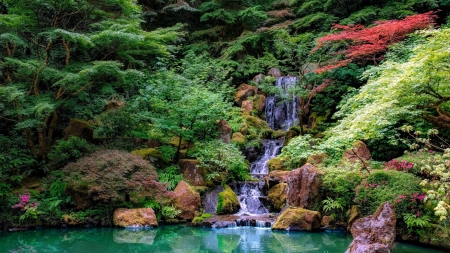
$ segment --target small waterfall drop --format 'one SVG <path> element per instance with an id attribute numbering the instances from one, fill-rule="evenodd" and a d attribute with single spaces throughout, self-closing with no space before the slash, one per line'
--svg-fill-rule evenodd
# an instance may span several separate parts
<path id="1" fill-rule="evenodd" d="M 287 130 L 291 127 L 297 125 L 299 120 L 297 110 L 298 104 L 299 102 L 297 96 L 291 95 L 288 102 L 279 103 L 282 101 L 282 97 L 275 95 L 267 98 L 266 103 L 266 107 L 265 111 L 266 117 L 266 121 L 271 129 L 277 130 L 280 129 Z M 283 96 L 289 96 L 289 90 L 295 88 L 295 87 L 299 80 L 297 77 L 285 76 L 287 77 L 281 77 L 276 80 L 275 86 L 280 87 L 283 92 Z"/>

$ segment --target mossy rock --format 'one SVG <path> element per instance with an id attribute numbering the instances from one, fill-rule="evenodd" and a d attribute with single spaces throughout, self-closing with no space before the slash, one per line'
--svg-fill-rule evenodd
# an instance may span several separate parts
<path id="1" fill-rule="evenodd" d="M 270 130 L 270 128 L 267 122 L 257 117 L 248 115 L 243 115 L 243 116 L 246 121 L 249 128 L 254 128 L 260 130 L 266 129 Z"/>
<path id="2" fill-rule="evenodd" d="M 266 102 L 266 97 L 263 95 L 257 94 L 252 98 L 253 108 L 258 112 L 262 112 L 265 106 Z"/>
<path id="3" fill-rule="evenodd" d="M 232 137 L 231 142 L 237 144 L 239 146 L 243 146 L 247 143 L 247 139 L 246 138 L 242 133 L 238 132 L 234 133 L 233 133 Z"/>
<path id="4" fill-rule="evenodd" d="M 283 130 L 275 130 L 277 131 L 272 131 L 271 134 L 271 138 L 274 139 L 278 139 L 282 137 L 286 137 L 285 136 L 287 132 Z"/>
<path id="5" fill-rule="evenodd" d="M 135 150 L 131 151 L 132 154 L 135 154 L 141 156 L 142 158 L 153 157 L 158 159 L 162 159 L 162 155 L 158 149 L 156 148 L 143 148 L 145 149 Z"/>
<path id="6" fill-rule="evenodd" d="M 318 212 L 300 208 L 287 208 L 278 218 L 276 222 L 271 229 L 275 230 L 279 230 L 300 231 L 311 231 L 320 229 L 321 218 L 321 214 Z"/>
<path id="7" fill-rule="evenodd" d="M 270 210 L 272 212 L 278 212 L 282 210 L 286 205 L 287 190 L 288 184 L 283 182 L 276 185 L 270 189 L 268 195 L 267 200 L 269 204 Z"/>
<path id="8" fill-rule="evenodd" d="M 192 226 L 197 227 L 201 227 L 204 219 L 206 219 L 212 217 L 212 214 L 205 213 L 200 216 L 195 217 L 192 221 Z"/>
<path id="9" fill-rule="evenodd" d="M 241 134 L 246 135 L 248 132 L 248 125 L 246 123 L 242 123 L 239 131 Z"/>
<path id="10" fill-rule="evenodd" d="M 288 157 L 277 157 L 270 159 L 267 164 L 269 169 L 269 171 L 274 171 L 276 170 L 285 171 L 287 170 L 287 166 L 284 165 L 285 163 L 288 159 Z"/>
<path id="11" fill-rule="evenodd" d="M 220 192 L 218 195 L 218 203 L 216 209 L 216 213 L 219 214 L 232 214 L 237 212 L 240 208 L 240 204 L 237 196 L 231 188 L 227 185 L 224 186 L 224 191 Z"/>
<path id="12" fill-rule="evenodd" d="M 93 124 L 91 122 L 78 119 L 71 119 L 68 126 L 64 129 L 64 140 L 68 140 L 70 136 L 75 136 L 84 139 L 89 142 L 93 142 L 93 130 L 92 126 Z"/>
<path id="13" fill-rule="evenodd" d="M 188 141 L 183 139 L 181 143 L 181 149 L 184 149 L 193 148 L 194 144 Z M 178 147 L 180 138 L 175 136 L 173 137 L 172 137 L 169 143 L 167 143 L 175 147 Z"/>

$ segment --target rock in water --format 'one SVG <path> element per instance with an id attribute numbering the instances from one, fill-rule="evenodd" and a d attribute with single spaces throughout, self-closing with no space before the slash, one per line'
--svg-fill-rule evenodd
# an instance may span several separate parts
<path id="1" fill-rule="evenodd" d="M 388 202 L 386 202 L 380 205 L 380 206 L 374 214 L 357 220 L 354 222 L 351 228 L 351 234 L 353 235 L 354 239 L 345 253 L 390 253 L 394 244 L 396 233 L 396 217 L 394 208 L 392 204 Z"/>
<path id="2" fill-rule="evenodd" d="M 156 216 L 152 208 L 143 208 L 131 209 L 119 208 L 114 211 L 113 218 L 114 225 L 121 227 L 142 227 L 147 226 L 158 227 Z"/>
<path id="3" fill-rule="evenodd" d="M 287 178 L 288 189 L 287 194 L 287 201 L 289 206 L 304 208 L 309 209 L 315 209 L 318 205 L 320 201 L 320 192 L 322 185 L 322 177 L 323 173 L 314 166 L 310 164 L 305 164 L 305 165 L 297 169 L 290 172 Z"/>
<path id="4" fill-rule="evenodd" d="M 287 208 L 278 218 L 276 222 L 271 229 L 278 230 L 301 231 L 309 231 L 316 230 L 320 228 L 321 220 L 321 215 L 318 211 L 313 211 L 300 208 Z"/>
<path id="5" fill-rule="evenodd" d="M 175 209 L 181 210 L 181 212 L 178 216 L 179 218 L 190 221 L 196 216 L 200 209 L 201 205 L 200 199 L 200 195 L 196 192 L 184 181 L 180 181 L 174 190 L 174 197 L 173 201 Z"/>

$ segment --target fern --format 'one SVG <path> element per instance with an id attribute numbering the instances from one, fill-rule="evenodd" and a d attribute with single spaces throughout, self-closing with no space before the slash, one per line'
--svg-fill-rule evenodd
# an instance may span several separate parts
<path id="1" fill-rule="evenodd" d="M 403 214 L 403 218 L 405 223 L 406 223 L 408 229 L 411 230 L 415 229 L 420 228 L 422 229 L 431 227 L 431 219 L 428 215 L 416 216 L 415 214 L 407 213 L 405 214 Z"/>

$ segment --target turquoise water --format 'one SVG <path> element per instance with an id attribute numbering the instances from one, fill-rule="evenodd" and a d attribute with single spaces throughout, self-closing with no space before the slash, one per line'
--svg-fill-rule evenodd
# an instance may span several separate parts
<path id="1" fill-rule="evenodd" d="M 244 227 L 217 229 L 195 228 L 184 226 L 163 226 L 159 228 L 135 231 L 113 228 L 67 229 L 46 229 L 17 232 L 0 232 L 0 252 L 49 252 L 80 253 L 85 252 L 94 253 L 109 252 L 113 253 L 166 252 L 178 252 L 182 253 L 199 252 L 300 252 L 334 253 L 344 252 L 352 239 L 349 235 L 342 233 L 312 233 L 290 232 L 275 232 L 266 228 Z M 406 244 L 396 243 L 393 253 L 405 253 L 444 252 Z"/>

